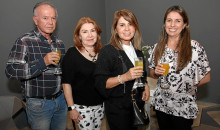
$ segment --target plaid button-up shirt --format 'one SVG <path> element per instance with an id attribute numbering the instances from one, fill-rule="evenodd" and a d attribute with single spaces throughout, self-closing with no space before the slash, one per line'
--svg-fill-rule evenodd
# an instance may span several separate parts
<path id="1" fill-rule="evenodd" d="M 61 57 L 61 61 L 65 53 L 65 48 L 63 42 L 56 37 L 52 35 L 51 36 L 52 41 L 50 45 L 49 41 L 37 30 L 39 29 L 35 28 L 35 30 L 25 34 L 17 39 L 10 52 L 5 72 L 7 77 L 10 79 L 13 79 L 20 80 L 23 89 L 23 93 L 25 97 L 44 96 L 52 95 L 56 93 L 60 90 L 62 89 L 61 84 L 61 77 L 56 75 L 54 75 L 55 67 L 56 66 L 52 65 L 46 66 L 43 59 L 47 53 L 51 52 L 52 48 L 56 47 L 60 48 L 62 56 Z"/>

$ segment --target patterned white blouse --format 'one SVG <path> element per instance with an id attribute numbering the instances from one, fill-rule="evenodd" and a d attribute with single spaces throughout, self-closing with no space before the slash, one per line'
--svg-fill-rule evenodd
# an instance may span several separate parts
<path id="1" fill-rule="evenodd" d="M 157 82 L 157 86 L 152 99 L 151 105 L 155 107 L 155 109 L 172 115 L 177 116 L 183 117 L 187 119 L 194 119 L 197 117 L 198 109 L 196 102 L 196 96 L 197 88 L 196 86 L 199 82 L 211 69 L 209 65 L 209 63 L 207 55 L 203 47 L 197 41 L 193 40 L 191 40 L 192 52 L 192 58 L 190 62 L 183 70 L 177 73 L 175 70 L 176 70 L 178 52 L 171 49 L 166 46 L 165 51 L 166 59 L 167 61 L 168 59 L 170 68 L 167 76 L 167 80 L 171 88 L 167 89 L 161 89 L 160 86 L 162 81 L 160 76 Z M 155 64 L 154 57 L 153 53 L 152 53 L 149 59 L 149 68 L 155 69 Z M 155 44 L 154 49 L 156 45 L 157 44 Z"/>

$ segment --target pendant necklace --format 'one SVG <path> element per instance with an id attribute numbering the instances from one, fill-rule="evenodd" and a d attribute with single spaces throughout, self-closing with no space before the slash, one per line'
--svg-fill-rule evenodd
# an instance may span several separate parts
<path id="1" fill-rule="evenodd" d="M 90 58 L 92 58 L 92 62 L 95 62 L 97 60 L 96 55 L 96 53 L 94 56 L 88 52 L 86 48 L 85 49 L 87 53 L 88 53 Z"/>

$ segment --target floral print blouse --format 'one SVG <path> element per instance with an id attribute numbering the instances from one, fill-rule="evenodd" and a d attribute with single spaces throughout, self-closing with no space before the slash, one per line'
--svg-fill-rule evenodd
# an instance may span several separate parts
<path id="1" fill-rule="evenodd" d="M 155 109 L 172 115 L 177 116 L 183 117 L 187 119 L 194 119 L 197 117 L 198 109 L 196 102 L 196 98 L 197 86 L 196 86 L 199 82 L 211 69 L 209 65 L 209 63 L 207 55 L 203 47 L 197 41 L 193 40 L 191 40 L 192 52 L 192 59 L 184 69 L 177 73 L 176 71 L 178 52 L 171 49 L 166 46 L 164 54 L 167 57 L 161 57 L 167 60 L 168 60 L 170 68 L 167 76 L 167 80 L 171 88 L 167 89 L 161 89 L 160 86 L 163 81 L 160 76 L 157 82 L 157 86 L 153 95 L 153 99 L 152 100 L 151 105 L 155 107 Z M 149 68 L 155 69 L 154 53 L 152 53 L 149 59 Z M 154 49 L 156 45 L 157 44 L 155 44 Z"/>

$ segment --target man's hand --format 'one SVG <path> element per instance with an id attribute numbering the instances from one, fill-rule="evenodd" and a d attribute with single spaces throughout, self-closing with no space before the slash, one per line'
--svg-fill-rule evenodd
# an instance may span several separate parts
<path id="1" fill-rule="evenodd" d="M 47 66 L 51 64 L 55 65 L 56 67 L 57 63 L 55 63 L 55 60 L 60 60 L 59 54 L 56 52 L 50 52 L 49 54 L 48 52 L 44 58 L 45 65 Z"/>

